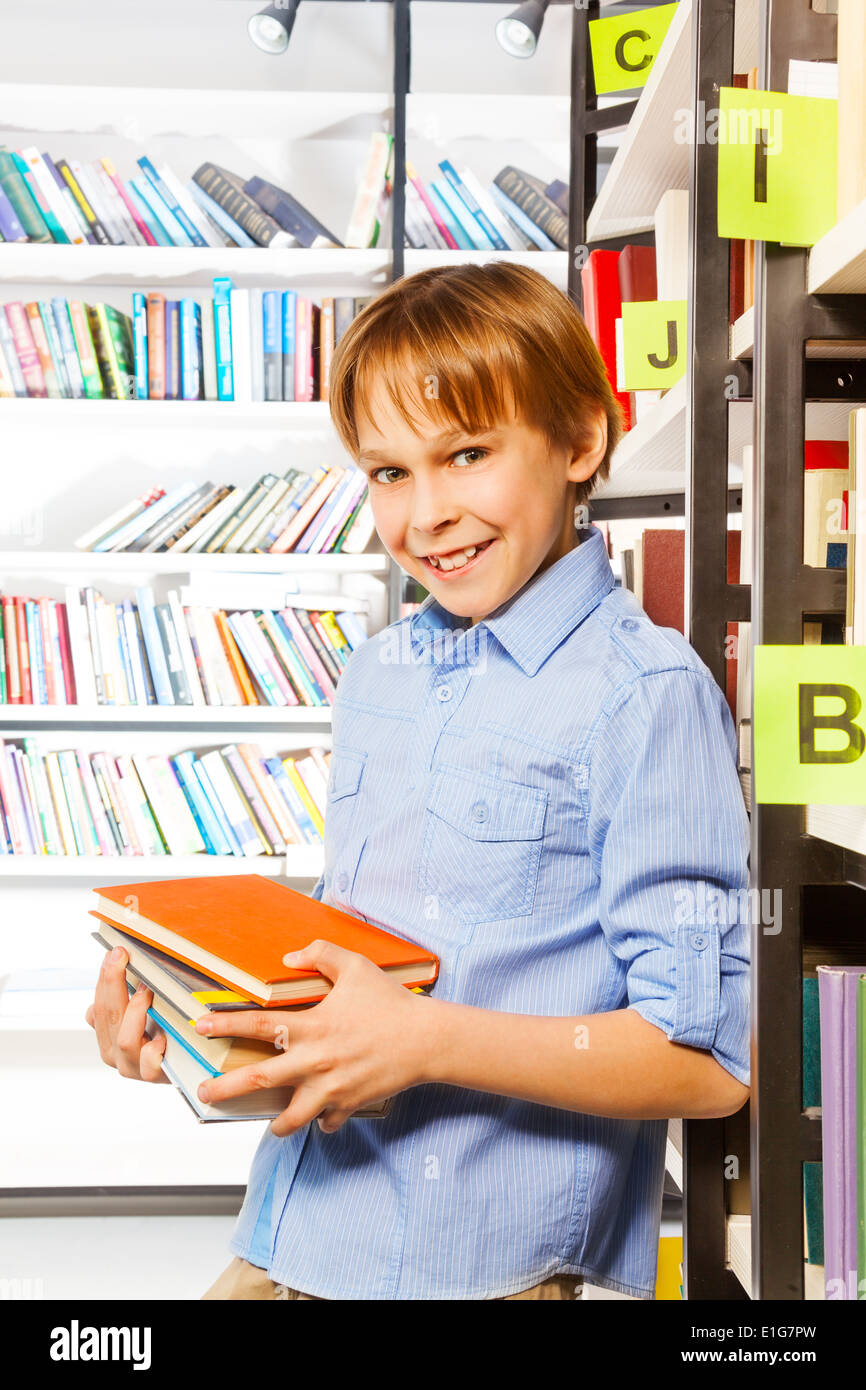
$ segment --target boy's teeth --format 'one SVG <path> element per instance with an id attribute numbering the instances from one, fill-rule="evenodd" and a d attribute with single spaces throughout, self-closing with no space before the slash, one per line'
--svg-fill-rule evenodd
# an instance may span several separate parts
<path id="1" fill-rule="evenodd" d="M 470 546 L 464 550 L 454 552 L 448 556 L 430 557 L 431 561 L 435 566 L 447 571 L 460 567 L 473 557 L 478 550 L 477 546 Z"/>

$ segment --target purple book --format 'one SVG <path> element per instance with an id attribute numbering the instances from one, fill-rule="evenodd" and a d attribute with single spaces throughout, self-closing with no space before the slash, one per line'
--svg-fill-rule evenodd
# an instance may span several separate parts
<path id="1" fill-rule="evenodd" d="M 866 966 L 818 965 L 821 1053 L 825 1273 L 825 1296 L 827 1300 L 857 1300 L 857 1115 L 856 1092 L 856 1004 L 858 977 L 866 971 Z"/>
<path id="2" fill-rule="evenodd" d="M 0 187 L 0 234 L 5 242 L 26 242 L 28 238 L 11 202 L 1 184 Z"/>

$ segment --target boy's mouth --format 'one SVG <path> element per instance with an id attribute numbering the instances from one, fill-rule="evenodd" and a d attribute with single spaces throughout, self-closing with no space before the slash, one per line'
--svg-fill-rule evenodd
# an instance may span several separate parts
<path id="1" fill-rule="evenodd" d="M 436 575 L 438 579 L 449 579 L 465 572 L 476 565 L 494 542 L 495 538 L 491 538 L 479 544 L 440 554 L 421 557 L 425 568 Z"/>

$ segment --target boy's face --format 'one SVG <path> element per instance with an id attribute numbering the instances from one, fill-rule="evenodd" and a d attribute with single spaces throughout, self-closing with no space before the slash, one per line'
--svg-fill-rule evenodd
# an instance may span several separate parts
<path id="1" fill-rule="evenodd" d="M 592 476 L 605 454 L 607 420 L 602 410 L 587 432 L 588 446 L 581 452 L 550 446 L 542 433 L 513 416 L 490 430 L 466 434 L 460 427 L 426 417 L 413 429 L 398 413 L 386 391 L 376 385 L 369 402 L 369 412 L 358 412 L 359 465 L 367 475 L 376 529 L 387 551 L 406 572 L 419 579 L 447 611 L 477 621 L 490 615 L 538 573 L 575 546 L 574 484 Z"/>

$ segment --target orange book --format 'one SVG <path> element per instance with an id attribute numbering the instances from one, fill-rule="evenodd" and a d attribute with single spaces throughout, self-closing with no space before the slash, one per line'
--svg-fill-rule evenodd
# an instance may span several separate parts
<path id="1" fill-rule="evenodd" d="M 323 939 L 362 954 L 408 988 L 432 983 L 439 973 L 437 956 L 416 944 L 268 878 L 253 874 L 228 877 L 206 877 L 130 883 L 95 888 L 99 908 L 90 915 L 106 917 L 119 929 L 146 942 L 266 1007 L 315 1002 L 330 992 L 331 984 L 320 972 L 284 966 L 284 953 L 303 948 L 315 939 Z"/>
<path id="2" fill-rule="evenodd" d="M 165 336 L 165 296 L 158 293 L 151 293 L 146 296 L 146 312 L 148 375 L 148 400 L 165 400 L 165 360 L 166 341 Z"/>
<path id="3" fill-rule="evenodd" d="M 246 703 L 250 705 L 260 704 L 233 635 L 227 621 L 225 613 L 219 609 L 214 615 L 218 631 L 222 641 L 231 669 Z"/>

